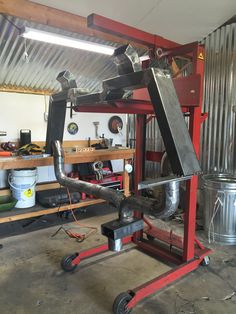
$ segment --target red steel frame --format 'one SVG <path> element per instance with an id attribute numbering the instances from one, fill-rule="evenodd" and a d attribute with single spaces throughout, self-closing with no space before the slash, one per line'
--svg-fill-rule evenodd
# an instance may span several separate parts
<path id="1" fill-rule="evenodd" d="M 130 237 L 123 239 L 123 243 L 126 244 L 132 241 L 143 251 L 149 253 L 158 257 L 165 261 L 170 262 L 177 265 L 169 271 L 140 286 L 128 291 L 133 297 L 127 305 L 130 309 L 142 299 L 162 288 L 192 271 L 198 267 L 204 259 L 211 251 L 203 246 L 196 238 L 195 233 L 197 192 L 198 180 L 198 176 L 193 176 L 187 183 L 186 198 L 186 209 L 184 217 L 184 237 L 177 236 L 174 233 L 161 230 L 153 226 L 145 217 L 143 218 L 147 226 L 143 231 L 137 232 Z M 198 98 L 199 102 L 194 106 L 182 106 L 183 112 L 189 112 L 189 131 L 197 155 L 199 158 L 200 140 L 200 132 L 201 124 L 207 116 L 201 114 L 203 89 L 204 62 L 202 59 L 202 54 L 204 57 L 204 48 L 195 43 L 182 46 L 176 44 L 176 48 L 173 48 L 173 42 L 141 31 L 123 24 L 115 22 L 100 16 L 93 15 L 92 26 L 101 30 L 109 32 L 123 34 L 123 36 L 133 41 L 141 42 L 155 49 L 161 47 L 165 49 L 165 55 L 171 57 L 178 55 L 192 55 L 193 71 L 192 75 L 197 74 L 200 78 L 200 88 L 196 87 L 196 89 L 199 93 Z M 146 111 L 146 104 L 143 105 L 143 111 L 139 111 L 142 106 L 142 101 L 138 104 L 133 104 L 131 112 L 137 113 L 136 124 L 136 148 L 135 171 L 135 192 L 138 193 L 137 186 L 139 182 L 143 180 L 143 160 L 145 157 L 143 153 L 143 131 L 146 121 L 146 115 L 152 113 L 150 109 Z M 90 257 L 108 250 L 108 245 L 103 245 L 80 253 L 73 261 L 74 265 L 79 264 L 80 260 Z M 90 107 L 82 106 L 79 111 L 102 112 L 110 112 L 107 106 L 102 106 Z M 143 232 L 167 245 L 167 249 L 153 241 L 148 241 L 143 238 Z M 122 106 L 116 112 L 127 112 Z M 182 252 L 182 255 L 176 253 L 176 249 Z M 135 213 L 136 216 L 140 216 L 140 213 Z M 159 38 L 160 46 L 158 43 Z"/>

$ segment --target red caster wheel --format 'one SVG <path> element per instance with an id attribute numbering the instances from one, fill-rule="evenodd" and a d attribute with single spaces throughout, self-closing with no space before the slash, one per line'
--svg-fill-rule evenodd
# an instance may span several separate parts
<path id="1" fill-rule="evenodd" d="M 127 305 L 132 298 L 132 297 L 128 292 L 124 292 L 120 294 L 119 294 L 116 298 L 113 304 L 113 313 L 116 314 L 127 314 L 131 313 L 132 310 L 127 308 Z"/>
<path id="2" fill-rule="evenodd" d="M 70 272 L 74 271 L 77 267 L 79 265 L 75 264 L 77 265 L 72 264 L 73 260 L 78 257 L 78 254 L 76 253 L 68 256 L 65 256 L 61 261 L 61 265 L 62 269 L 66 272 Z"/>

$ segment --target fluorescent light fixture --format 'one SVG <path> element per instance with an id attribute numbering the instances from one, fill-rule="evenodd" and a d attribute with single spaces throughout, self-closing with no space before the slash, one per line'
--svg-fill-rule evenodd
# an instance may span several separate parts
<path id="1" fill-rule="evenodd" d="M 36 40 L 43 42 L 46 42 L 52 44 L 60 45 L 73 48 L 104 54 L 108 55 L 112 55 L 114 51 L 114 47 L 95 43 L 74 38 L 57 34 L 39 30 L 27 27 L 25 27 L 21 29 L 20 35 L 25 38 Z"/>

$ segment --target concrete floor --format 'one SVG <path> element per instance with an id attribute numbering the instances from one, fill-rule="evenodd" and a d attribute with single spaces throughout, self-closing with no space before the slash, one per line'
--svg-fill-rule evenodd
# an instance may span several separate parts
<path id="1" fill-rule="evenodd" d="M 98 233 L 80 244 L 69 238 L 61 231 L 54 238 L 50 237 L 59 227 L 54 227 L 8 238 L 2 239 L 3 248 L 1 249 L 0 280 L 0 314 L 36 314 L 40 313 L 46 314 L 53 313 L 62 314 L 66 313 L 81 314 L 102 314 L 111 313 L 113 300 L 118 294 L 151 279 L 169 269 L 169 267 L 134 249 L 128 251 L 115 257 L 105 253 L 96 264 L 94 259 L 88 263 L 84 261 L 74 273 L 64 273 L 60 268 L 60 260 L 64 255 L 104 243 L 107 240 Z M 236 247 L 215 247 L 215 251 L 211 256 L 211 266 L 200 268 L 164 290 L 146 299 L 135 307 L 132 313 L 136 314 L 153 313 L 163 314 L 178 313 L 198 313 L 231 314 L 236 313 L 236 270 Z M 90 218 L 82 222 L 99 227 L 101 223 L 114 219 L 114 213 L 104 216 Z M 181 232 L 182 225 L 180 225 L 174 228 Z"/>

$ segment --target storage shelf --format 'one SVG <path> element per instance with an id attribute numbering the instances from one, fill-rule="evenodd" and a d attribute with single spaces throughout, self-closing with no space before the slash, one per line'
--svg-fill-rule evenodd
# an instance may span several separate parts
<path id="1" fill-rule="evenodd" d="M 65 164 L 72 164 L 88 162 L 93 162 L 103 160 L 129 159 L 134 157 L 134 149 L 129 149 L 123 148 L 121 149 L 109 149 L 90 151 L 86 152 L 70 153 L 65 153 Z M 48 166 L 53 165 L 53 157 L 43 157 L 39 158 L 25 159 L 21 157 L 0 157 L 0 170 L 4 170 L 24 168 L 29 168 L 43 166 Z"/>
<path id="2" fill-rule="evenodd" d="M 59 208 L 44 208 L 37 205 L 31 208 L 23 209 L 14 209 L 10 211 L 0 212 L 0 224 L 29 218 L 37 217 L 42 215 L 51 214 L 72 209 L 79 208 L 105 202 L 105 200 L 99 199 L 87 199 L 76 204 L 68 205 L 64 205 Z M 121 148 L 117 149 L 107 149 L 74 153 L 65 153 L 65 164 L 72 164 L 88 162 L 123 159 L 126 164 L 128 159 L 132 159 L 134 156 L 135 150 L 126 148 Z M 4 170 L 24 168 L 28 168 L 53 165 L 53 157 L 38 158 L 28 159 L 24 159 L 21 157 L 0 157 L 0 170 Z M 127 197 L 129 194 L 129 175 L 125 170 L 123 173 L 123 185 L 124 193 Z M 42 190 L 46 190 L 59 187 L 59 184 L 54 182 L 55 183 L 48 183 L 35 186 L 37 191 Z M 0 190 L 0 195 L 9 195 L 10 193 L 9 189 Z"/>
<path id="3" fill-rule="evenodd" d="M 49 208 L 45 208 L 39 205 L 35 205 L 34 207 L 23 209 L 19 209 L 15 208 L 9 211 L 0 212 L 0 224 L 24 219 L 36 217 L 48 214 L 58 213 L 59 212 L 66 211 L 83 207 L 97 204 L 102 203 L 107 201 L 100 199 L 88 199 L 86 200 L 82 200 L 78 203 L 72 204 L 67 204 L 59 207 Z"/>

